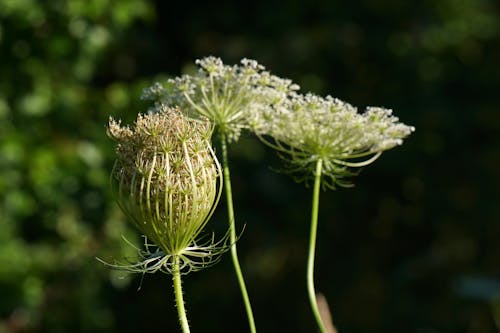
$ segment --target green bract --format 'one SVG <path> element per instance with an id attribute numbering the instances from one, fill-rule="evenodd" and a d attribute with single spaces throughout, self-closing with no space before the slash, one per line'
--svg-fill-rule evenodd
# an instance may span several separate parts
<path id="1" fill-rule="evenodd" d="M 146 90 L 142 98 L 165 102 L 165 104 L 179 106 L 182 110 L 187 112 L 192 116 L 209 118 L 217 127 L 218 131 L 223 133 L 230 142 L 237 140 L 242 129 L 250 127 L 250 121 L 253 117 L 252 113 L 259 112 L 263 108 L 280 103 L 288 97 L 290 93 L 300 88 L 289 80 L 272 75 L 261 65 L 254 60 L 242 59 L 241 64 L 232 66 L 224 65 L 221 59 L 214 57 L 207 57 L 195 62 L 200 67 L 196 75 L 185 75 L 169 80 L 165 89 L 159 82 Z"/>
<path id="2" fill-rule="evenodd" d="M 414 131 L 413 127 L 400 123 L 397 117 L 392 116 L 392 110 L 378 107 L 368 107 L 364 113 L 358 113 L 357 109 L 351 105 L 338 99 L 329 96 L 325 98 L 311 94 L 303 95 L 295 94 L 280 103 L 253 113 L 253 130 L 263 141 L 279 152 L 284 154 L 297 171 L 310 175 L 319 159 L 323 160 L 323 183 L 327 186 L 350 185 L 342 179 L 351 172 L 346 167 L 358 167 L 366 165 L 372 162 L 384 151 L 401 144 L 403 139 Z"/>
<path id="3" fill-rule="evenodd" d="M 196 244 L 196 239 L 212 215 L 221 195 L 221 169 L 210 144 L 212 127 L 208 121 L 199 121 L 186 118 L 179 110 L 162 107 L 162 113 L 139 115 L 133 127 L 122 127 L 118 121 L 110 120 L 107 134 L 117 142 L 116 153 L 116 161 L 111 175 L 113 187 L 120 207 L 140 231 L 159 248 L 156 252 L 151 253 L 148 246 L 141 254 L 144 260 L 137 264 L 122 268 L 144 272 L 170 271 L 173 257 L 180 258 L 181 265 L 188 270 L 196 269 L 209 263 L 218 249 L 213 243 L 202 245 Z"/>

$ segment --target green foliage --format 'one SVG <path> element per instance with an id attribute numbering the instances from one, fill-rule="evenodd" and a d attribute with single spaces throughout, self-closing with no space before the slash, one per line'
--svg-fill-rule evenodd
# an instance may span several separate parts
<path id="1" fill-rule="evenodd" d="M 88 331 L 108 331 L 114 322 L 109 306 L 99 295 L 111 284 L 124 285 L 94 261 L 96 254 L 119 253 L 121 235 L 128 233 L 110 195 L 107 191 L 110 166 L 109 143 L 103 135 L 103 124 L 109 113 L 132 108 L 130 94 L 139 94 L 137 86 L 121 82 L 112 82 L 96 85 L 100 71 L 114 45 L 119 45 L 124 35 L 136 22 L 148 20 L 152 13 L 150 5 L 140 1 L 0 1 L 0 74 L 0 287 L 1 291 L 0 312 L 0 332 L 37 331 L 43 328 L 51 332 Z"/>

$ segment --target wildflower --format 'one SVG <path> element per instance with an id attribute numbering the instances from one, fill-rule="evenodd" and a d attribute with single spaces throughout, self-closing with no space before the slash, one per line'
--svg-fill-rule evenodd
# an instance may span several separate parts
<path id="1" fill-rule="evenodd" d="M 239 137 L 242 129 L 249 128 L 252 114 L 269 105 L 279 104 L 284 100 L 294 91 L 300 88 L 287 79 L 283 79 L 271 74 L 264 67 L 254 60 L 242 59 L 240 65 L 229 66 L 224 64 L 220 58 L 210 56 L 196 61 L 199 68 L 196 75 L 185 75 L 169 80 L 165 88 L 159 82 L 144 91 L 143 99 L 163 102 L 169 105 L 176 105 L 194 117 L 206 117 L 216 125 L 218 131 L 224 135 L 229 142 L 236 141 Z"/>
<path id="2" fill-rule="evenodd" d="M 254 114 L 253 129 L 260 139 L 284 155 L 292 167 L 291 171 L 297 171 L 306 178 L 313 173 L 317 160 L 322 160 L 323 185 L 333 188 L 337 185 L 350 186 L 343 178 L 353 174 L 348 168 L 364 166 L 369 164 L 379 157 L 382 152 L 402 144 L 404 138 L 414 131 L 413 127 L 398 122 L 398 118 L 392 115 L 392 110 L 379 107 L 368 107 L 364 113 L 358 113 L 357 109 L 350 104 L 329 96 L 325 98 L 312 94 L 303 95 L 295 94 L 278 105 L 267 108 L 262 108 L 260 113 Z"/>
<path id="3" fill-rule="evenodd" d="M 212 127 L 208 121 L 197 121 L 186 118 L 179 110 L 163 107 L 163 112 L 155 114 L 139 114 L 133 127 L 124 127 L 111 118 L 107 134 L 117 142 L 116 153 L 116 161 L 111 175 L 113 187 L 120 207 L 138 229 L 159 249 L 151 253 L 149 244 L 141 254 L 143 261 L 129 266 L 118 266 L 122 268 L 141 272 L 172 271 L 173 259 L 178 259 L 182 268 L 188 271 L 201 268 L 210 263 L 217 253 L 217 248 L 213 243 L 201 245 L 197 244 L 196 239 L 209 220 L 221 195 L 221 169 L 210 144 Z"/>
<path id="4" fill-rule="evenodd" d="M 185 75 L 169 80 L 165 89 L 161 84 L 157 83 L 144 91 L 143 98 L 157 102 L 151 111 L 156 112 L 158 103 L 164 103 L 178 106 L 193 118 L 206 117 L 214 124 L 220 137 L 224 178 L 224 184 L 226 192 L 232 259 L 248 317 L 250 332 L 256 332 L 252 310 L 238 258 L 236 246 L 236 232 L 229 167 L 227 153 L 227 144 L 238 140 L 242 130 L 253 127 L 254 115 L 271 105 L 278 105 L 300 88 L 287 79 L 283 79 L 271 74 L 261 65 L 254 60 L 242 59 L 240 65 L 229 66 L 224 64 L 220 58 L 212 57 L 207 57 L 196 61 L 199 68 L 195 75 Z"/>
<path id="5" fill-rule="evenodd" d="M 373 162 L 384 151 L 401 144 L 403 139 L 413 132 L 414 128 L 398 122 L 398 118 L 392 115 L 392 110 L 376 107 L 370 107 L 362 114 L 358 113 L 356 108 L 347 103 L 329 96 L 324 98 L 311 94 L 303 95 L 295 94 L 280 104 L 261 109 L 260 113 L 254 113 L 253 129 L 263 142 L 277 150 L 292 165 L 292 170 L 300 174 L 299 180 L 314 178 L 311 214 L 309 247 L 306 278 L 310 306 L 321 333 L 326 333 L 327 331 L 319 312 L 314 284 L 314 264 L 319 206 L 320 184 L 333 189 L 336 185 L 347 186 L 351 185 L 343 179 L 353 173 L 348 168 L 365 166 Z"/>

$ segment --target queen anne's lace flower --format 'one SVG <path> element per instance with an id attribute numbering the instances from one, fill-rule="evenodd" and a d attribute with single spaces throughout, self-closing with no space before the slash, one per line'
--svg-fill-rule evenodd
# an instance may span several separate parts
<path id="1" fill-rule="evenodd" d="M 185 75 L 169 80 L 165 88 L 159 82 L 144 91 L 143 98 L 171 105 L 179 106 L 182 110 L 188 112 L 191 116 L 208 118 L 217 126 L 217 130 L 225 136 L 230 141 L 237 140 L 242 129 L 249 128 L 254 114 L 271 105 L 278 105 L 300 87 L 287 79 L 283 79 L 271 74 L 261 65 L 254 60 L 246 59 L 241 60 L 241 64 L 232 66 L 225 65 L 220 58 L 212 57 L 208 57 L 195 61 L 199 68 L 195 75 Z"/>
<path id="2" fill-rule="evenodd" d="M 212 215 L 221 193 L 221 169 L 210 144 L 212 126 L 207 120 L 201 121 L 189 119 L 178 110 L 164 107 L 161 113 L 144 115 L 139 114 L 133 127 L 123 127 L 111 117 L 108 128 L 108 135 L 117 142 L 116 153 L 116 160 L 111 177 L 114 190 L 119 206 L 141 232 L 159 249 L 152 253 L 147 242 L 146 251 L 140 251 L 142 262 L 126 266 L 115 265 L 116 267 L 140 272 L 170 271 L 173 257 L 180 261 L 183 269 L 187 271 L 204 267 L 217 257 L 218 248 L 212 242 L 202 245 L 196 244 L 196 239 Z"/>
<path id="3" fill-rule="evenodd" d="M 296 94 L 274 106 L 260 109 L 260 112 L 253 113 L 252 123 L 254 132 L 266 143 L 287 156 L 295 170 L 308 177 L 319 159 L 323 161 L 324 184 L 331 187 L 338 185 L 350 185 L 342 179 L 351 173 L 347 167 L 358 167 L 366 165 L 373 161 L 384 151 L 401 144 L 403 139 L 414 131 L 413 127 L 398 122 L 398 118 L 392 115 L 392 110 L 378 107 L 368 107 L 364 113 L 358 113 L 356 108 L 350 104 L 329 96 L 325 98 L 311 94 L 303 95 Z"/>

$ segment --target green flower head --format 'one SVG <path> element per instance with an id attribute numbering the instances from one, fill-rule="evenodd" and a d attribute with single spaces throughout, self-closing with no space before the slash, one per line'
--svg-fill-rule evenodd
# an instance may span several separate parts
<path id="1" fill-rule="evenodd" d="M 237 140 L 242 129 L 249 128 L 253 113 L 258 112 L 263 108 L 280 103 L 299 87 L 287 79 L 283 79 L 271 74 L 261 65 L 254 60 L 242 59 L 240 65 L 229 66 L 224 64 L 220 58 L 212 57 L 208 57 L 195 61 L 199 68 L 195 75 L 185 75 L 169 80 L 165 88 L 159 82 L 144 91 L 143 98 L 163 102 L 169 105 L 176 105 L 191 116 L 198 117 L 206 117 L 216 125 L 218 131 L 222 133 L 231 141 Z"/>
<path id="2" fill-rule="evenodd" d="M 198 268 L 196 259 L 200 259 L 202 266 L 206 265 L 214 253 L 215 247 L 196 245 L 196 239 L 209 220 L 218 202 L 221 191 L 221 169 L 210 144 L 212 127 L 208 121 L 199 121 L 186 118 L 179 110 L 163 107 L 162 113 L 152 114 L 139 114 L 133 127 L 124 127 L 111 118 L 108 127 L 108 135 L 116 141 L 116 161 L 111 175 L 113 187 L 120 207 L 138 229 L 159 248 L 156 252 L 142 252 L 143 262 L 123 268 L 145 272 L 153 272 L 157 270 L 169 271 L 173 256 L 180 257 L 184 265 L 189 270 Z"/>
<path id="3" fill-rule="evenodd" d="M 324 184 L 330 187 L 337 185 L 347 186 L 351 184 L 342 179 L 351 174 L 349 167 L 361 167 L 369 164 L 379 157 L 382 152 L 402 144 L 404 138 L 414 131 L 413 127 L 398 122 L 398 118 L 392 115 L 392 110 L 378 107 L 368 107 L 364 113 L 358 113 L 357 109 L 351 105 L 338 99 L 329 96 L 325 98 L 311 94 L 303 95 L 295 94 L 278 105 L 261 109 L 261 112 L 254 113 L 253 130 L 263 141 L 281 153 L 288 160 L 295 170 L 309 177 L 317 161 L 321 159 L 323 164 Z"/>

